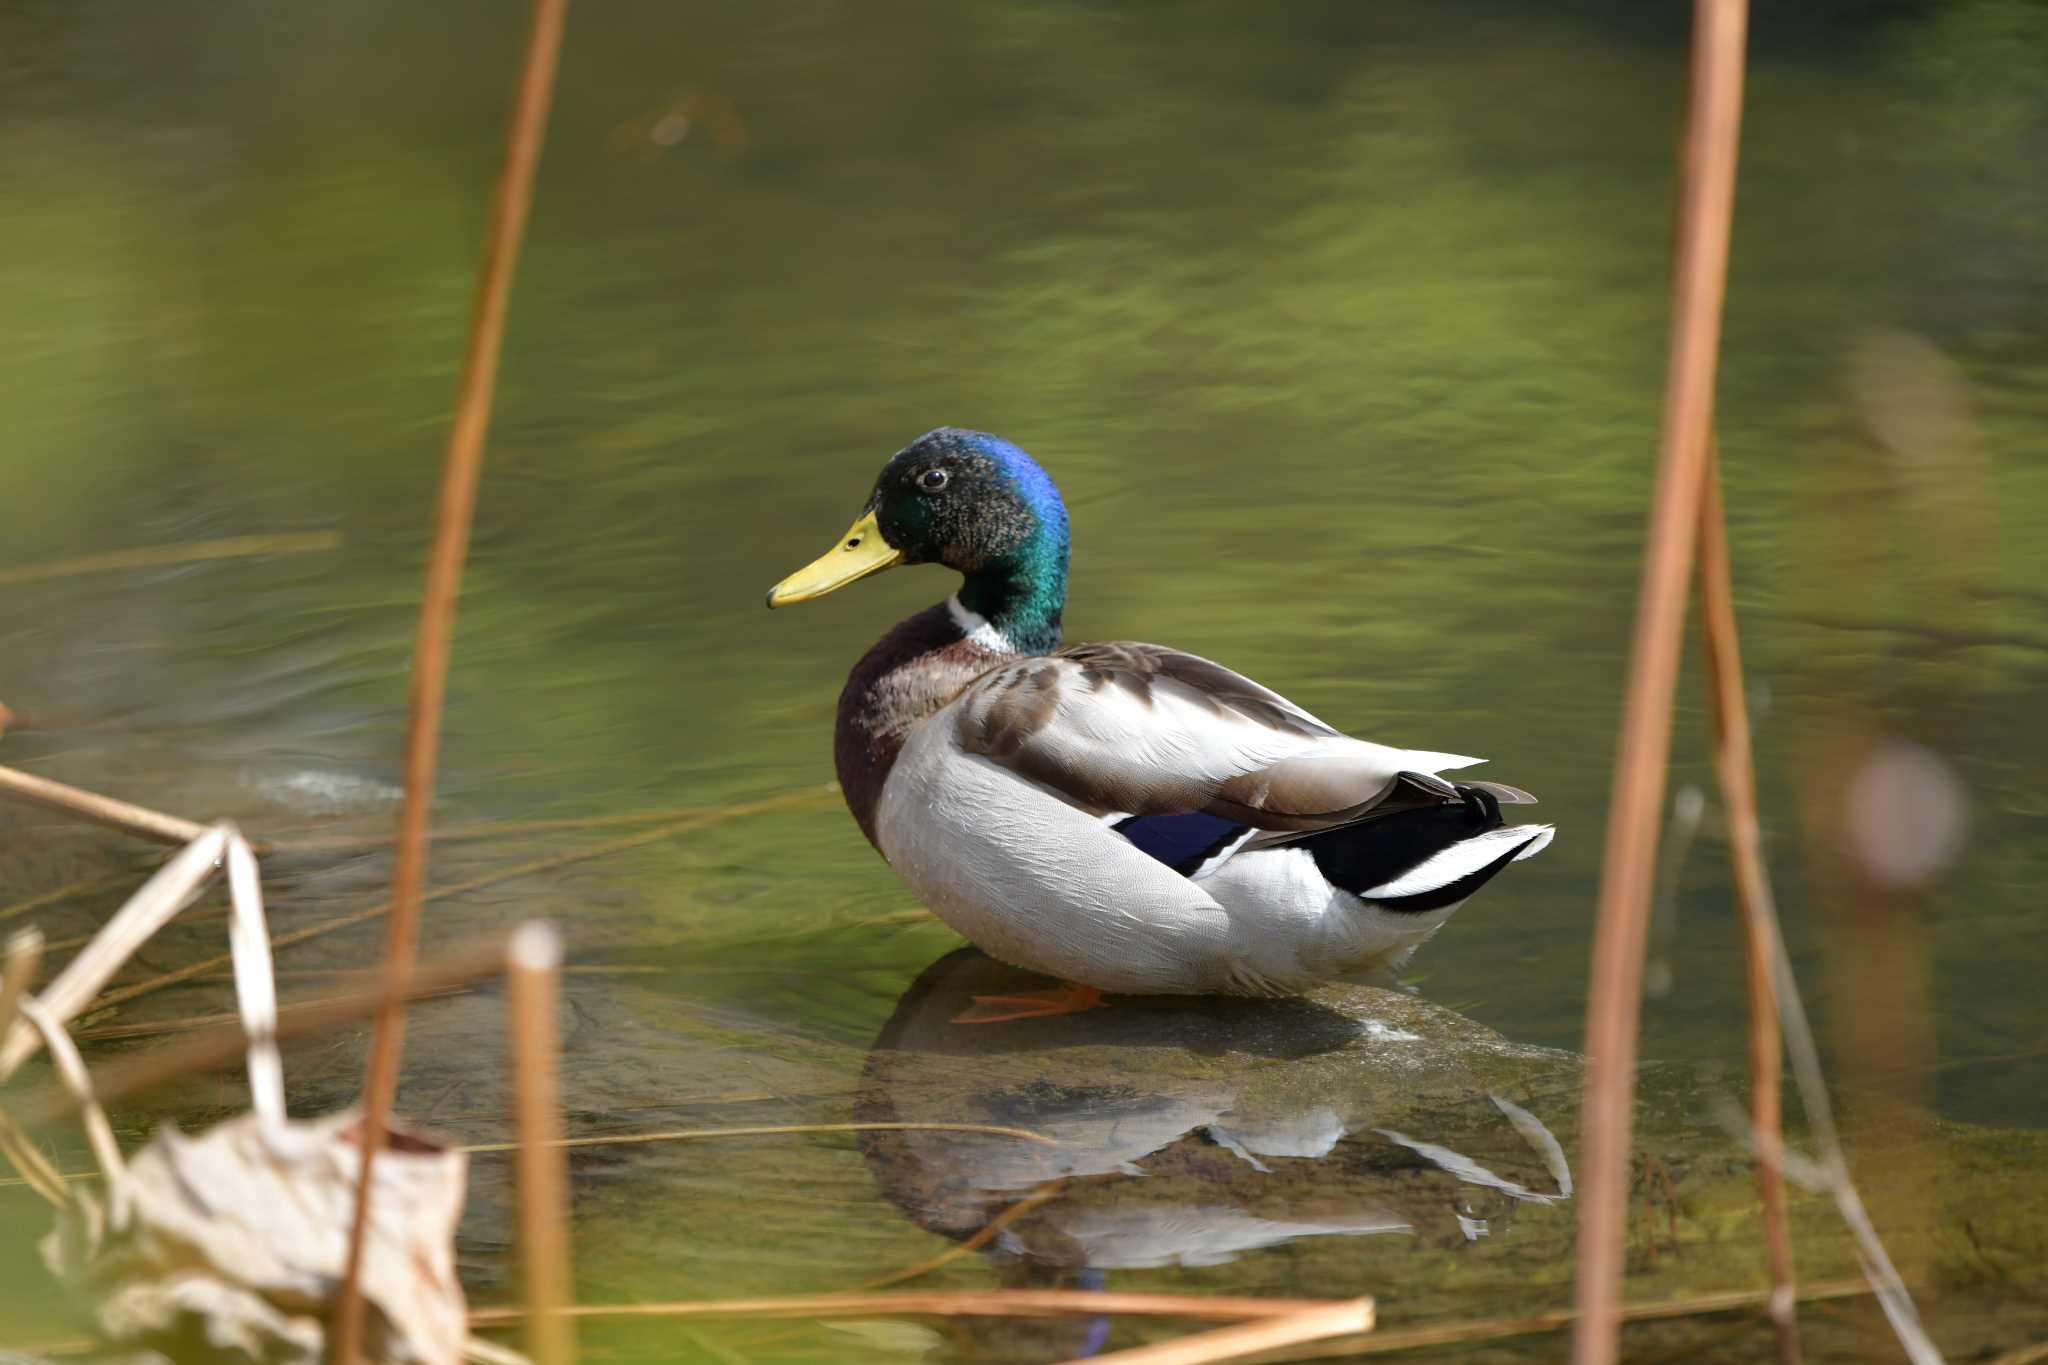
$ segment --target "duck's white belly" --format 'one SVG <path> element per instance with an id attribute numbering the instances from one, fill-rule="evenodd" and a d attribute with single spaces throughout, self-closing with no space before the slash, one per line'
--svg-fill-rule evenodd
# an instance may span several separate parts
<path id="1" fill-rule="evenodd" d="M 1233 920 L 1250 928 L 1269 956 L 1285 954 L 1288 962 L 1273 961 L 1270 970 L 1317 981 L 1374 966 L 1398 967 L 1462 905 L 1462 900 L 1430 911 L 1390 911 L 1330 884 L 1307 849 L 1284 846 L 1237 855 L 1194 883 L 1224 907 Z"/>
<path id="2" fill-rule="evenodd" d="M 883 788 L 874 819 L 878 846 L 893 869 L 945 923 L 1000 960 L 1116 993 L 1284 994 L 1415 946 L 1451 912 L 1410 917 L 1389 915 L 1327 886 L 1305 852 L 1276 850 L 1235 858 L 1214 876 L 1193 882 L 1137 849 L 1106 824 L 998 764 L 958 748 L 945 711 L 913 729 Z"/>
<path id="3" fill-rule="evenodd" d="M 1145 856 L 1091 817 L 994 764 L 957 748 L 943 713 L 912 731 L 884 786 L 875 816 L 877 843 L 893 870 L 950 926 L 999 960 L 1110 990 L 1133 993 L 1201 992 L 1227 989 L 1214 970 L 1225 957 L 1230 925 L 1221 907 L 1192 884 Z"/>

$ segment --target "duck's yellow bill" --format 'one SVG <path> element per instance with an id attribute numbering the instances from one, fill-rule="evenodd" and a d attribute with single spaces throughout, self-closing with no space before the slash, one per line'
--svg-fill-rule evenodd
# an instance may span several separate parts
<path id="1" fill-rule="evenodd" d="M 770 609 L 819 598 L 862 578 L 891 568 L 902 560 L 902 552 L 889 545 L 880 533 L 874 513 L 870 511 L 850 527 L 834 548 L 772 587 L 765 602 Z"/>

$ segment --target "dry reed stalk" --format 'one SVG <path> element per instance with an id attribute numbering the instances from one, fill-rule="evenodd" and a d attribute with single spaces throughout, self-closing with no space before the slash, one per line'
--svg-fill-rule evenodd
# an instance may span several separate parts
<path id="1" fill-rule="evenodd" d="M 495 187 L 428 561 L 411 673 L 403 802 L 393 877 L 393 912 L 388 924 L 383 959 L 387 972 L 408 974 L 416 958 L 430 818 L 451 634 L 476 497 L 513 277 L 528 215 L 560 51 L 566 0 L 535 0 L 519 83 L 508 121 L 502 168 Z M 394 999 L 378 1016 L 365 1083 L 362 1161 L 344 1276 L 335 1310 L 332 1352 L 337 1365 L 355 1365 L 362 1352 L 364 1318 L 359 1283 L 373 1171 L 395 1094 L 403 1039 L 404 1001 Z"/>
<path id="2" fill-rule="evenodd" d="M 1766 867 L 1761 857 L 1734 622 L 1715 449 L 1710 445 L 1702 529 L 1703 598 L 1714 592 L 1718 576 L 1722 604 L 1707 601 L 1711 688 L 1722 749 L 1716 755 L 1728 796 L 1730 834 L 1744 919 L 1746 966 L 1750 974 L 1751 1044 L 1753 1055 L 1767 1045 L 1771 1072 L 1778 1066 L 1778 1037 L 1789 1056 L 1818 1160 L 1810 1161 L 1787 1152 L 1777 1123 L 1776 1075 L 1768 1097 L 1771 1113 L 1759 1115 L 1767 1097 L 1757 1095 L 1744 1133 L 1760 1161 L 1760 1180 L 1781 1182 L 1788 1175 L 1829 1194 L 1856 1241 L 1867 1281 L 1906 1356 L 1920 1365 L 1939 1365 L 1940 1352 L 1926 1333 L 1905 1282 L 1876 1231 L 1847 1167 L 1817 1050 L 1783 938 Z M 1783 1252 L 1784 1277 L 1780 1279 L 1778 1247 L 1771 1247 L 1776 1300 L 1782 1306 L 1790 1270 L 1788 1245 Z M 1753 1013 L 1765 1001 L 1775 1006 L 1776 1018 L 1759 1026 Z M 1790 1313 L 1773 1314 L 1783 1352 Z M 1770 1231 L 1769 1185 L 1765 1186 L 1766 1231 Z M 1727 764 L 1739 764 L 1738 781 L 1731 781 Z M 1738 727 L 1739 722 L 1740 752 L 1729 753 Z M 1769 989 L 1759 991 L 1757 976 L 1764 975 Z M 1924 1018 L 1926 1011 L 1906 1011 L 1911 1018 Z M 1761 1072 L 1754 1084 L 1764 1089 Z"/>
<path id="3" fill-rule="evenodd" d="M 18 1177 L 0 1180 L 0 1185 L 9 1186 L 19 1184 L 27 1187 L 55 1208 L 64 1208 L 71 1200 L 65 1186 L 67 1182 L 93 1178 L 90 1174 L 61 1174 L 23 1130 L 4 1110 L 0 1110 L 0 1152 L 19 1173 Z"/>
<path id="4" fill-rule="evenodd" d="M 385 1009 L 394 1001 L 408 1001 L 468 984 L 501 970 L 504 944 L 500 935 L 467 946 L 362 993 L 280 1010 L 275 1036 L 280 1045 L 322 1034 Z M 139 1055 L 120 1059 L 101 1068 L 95 1088 L 103 1103 L 116 1104 L 155 1088 L 230 1063 L 245 1053 L 250 1038 L 238 1022 L 196 1034 Z M 76 1110 L 68 1095 L 47 1089 L 20 1107 L 16 1116 L 24 1128 L 33 1129 L 68 1116 Z"/>
<path id="5" fill-rule="evenodd" d="M 0 1111 L 0 1152 L 18 1172 L 20 1181 L 57 1208 L 68 1202 L 63 1176 L 4 1111 Z M 7 942 L 4 965 L 0 965 L 0 1031 L 6 1030 L 14 1020 L 39 967 L 43 949 L 40 933 L 31 927 L 12 934 Z"/>
<path id="6" fill-rule="evenodd" d="M 1796 1289 L 1782 1161 L 1782 1043 L 1770 945 L 1769 886 L 1764 869 L 1750 727 L 1745 692 L 1717 450 L 1710 441 L 1701 509 L 1698 574 L 1709 699 L 1716 738 L 1715 764 L 1723 798 L 1741 924 L 1747 996 L 1748 1054 L 1751 1088 L 1750 1123 L 1762 1154 L 1757 1174 L 1768 1265 L 1775 1292 L 1769 1308 L 1782 1365 L 1796 1365 L 1802 1357 L 1794 1301 Z"/>
<path id="7" fill-rule="evenodd" d="M 233 558 L 328 551 L 338 548 L 341 538 L 333 532 L 244 536 L 104 553 L 0 570 L 0 587 L 94 573 L 163 567 Z"/>
<path id="8" fill-rule="evenodd" d="M 220 825 L 206 831 L 159 869 L 42 992 L 41 1004 L 61 1026 L 79 1015 L 96 993 L 143 944 L 188 905 L 212 875 L 213 866 L 234 834 L 231 826 Z M 24 1024 L 15 1023 L 0 1031 L 0 1082 L 5 1082 L 34 1051 L 36 1039 Z"/>
<path id="9" fill-rule="evenodd" d="M 1861 1196 L 1848 1171 L 1816 1045 L 1766 881 L 1761 904 L 1786 1049 L 1818 1160 L 1797 1163 L 1803 1170 L 1794 1170 L 1794 1157 L 1781 1148 L 1774 1154 L 1757 1142 L 1759 1156 L 1768 1161 L 1775 1154 L 1789 1175 L 1803 1175 L 1809 1184 L 1828 1193 L 1856 1241 L 1866 1280 L 1909 1359 L 1917 1365 L 1940 1365 L 1942 1357 L 1920 1321 L 1903 1276 L 1899 1273 L 1870 1219 Z"/>
<path id="10" fill-rule="evenodd" d="M 171 845 L 186 845 L 204 836 L 209 827 L 7 767 L 0 767 L 0 795 L 19 799 L 140 838 Z"/>
<path id="11" fill-rule="evenodd" d="M 985 1291 L 912 1291 L 782 1296 L 718 1300 L 573 1305 L 564 1312 L 578 1318 L 658 1317 L 675 1318 L 707 1316 L 768 1318 L 904 1316 L 990 1316 L 1039 1317 L 1118 1314 L 1179 1317 L 1194 1320 L 1244 1321 L 1287 1317 L 1331 1307 L 1351 1307 L 1350 1301 L 1274 1299 L 1246 1297 L 1102 1292 L 1081 1290 L 993 1290 Z M 510 1305 L 472 1309 L 471 1327 L 508 1325 L 524 1319 L 524 1309 Z"/>
<path id="12" fill-rule="evenodd" d="M 1363 1342 L 1274 1355 L 1273 1362 L 1363 1356 L 1552 1332 L 1572 1325 L 1579 1315 L 1573 1309 L 1561 1309 L 1532 1314 L 1379 1332 Z M 1768 1308 L 1774 1290 L 1720 1292 L 1623 1306 L 1620 1316 L 1623 1322 L 1654 1321 Z M 1863 1280 L 1845 1280 L 1810 1285 L 1796 1292 L 1799 1300 L 1806 1303 L 1869 1296 L 1873 1289 Z"/>
<path id="13" fill-rule="evenodd" d="M 16 1013 L 39 1033 L 62 1086 L 71 1098 L 102 1176 L 111 1183 L 119 1180 L 126 1168 L 104 1108 L 95 1093 L 93 1082 L 79 1053 L 57 1016 L 35 999 L 24 997 L 16 1002 Z"/>
<path id="14" fill-rule="evenodd" d="M 560 939 L 550 927 L 533 922 L 517 929 L 508 940 L 505 959 L 508 1042 L 512 1054 L 519 1246 L 527 1308 L 527 1351 L 535 1365 L 566 1365 L 575 1358 L 574 1325 L 561 1311 L 572 1299 L 569 1243 L 570 1203 L 558 1096 Z"/>
<path id="15" fill-rule="evenodd" d="M 276 1040 L 278 1010 L 270 938 L 262 904 L 258 866 L 250 845 L 239 834 L 229 833 L 224 854 L 230 894 L 230 955 L 234 969 L 237 1010 L 247 1039 L 246 1068 L 252 1109 L 262 1123 L 282 1124 L 286 1116 L 282 1063 Z"/>
<path id="16" fill-rule="evenodd" d="M 14 1018 L 18 1003 L 26 994 L 40 965 L 45 943 L 39 930 L 31 927 L 11 933 L 6 944 L 4 964 L 0 964 L 0 1031 L 4 1031 Z"/>
<path id="17" fill-rule="evenodd" d="M 1297 1313 L 1215 1330 L 1187 1338 L 1081 1358 L 1104 1363 L 1115 1362 L 1119 1365 L 1206 1365 L 1333 1337 L 1370 1332 L 1374 1325 L 1374 1302 L 1370 1296 Z"/>
<path id="18" fill-rule="evenodd" d="M 1613 1365 L 1617 1352 L 1637 1036 L 1649 902 L 1665 779 L 1685 601 L 1692 568 L 1712 412 L 1739 131 L 1747 0 L 1696 0 L 1681 206 L 1666 394 L 1657 471 L 1607 830 L 1586 1022 L 1587 1084 L 1584 1102 L 1573 1359 L 1579 1365 Z"/>
<path id="19" fill-rule="evenodd" d="M 705 813 L 691 819 L 587 848 L 535 859 L 432 890 L 422 899 L 429 902 L 578 862 L 586 861 L 659 841 L 690 830 L 773 809 L 794 808 L 824 800 L 817 790 L 807 789 Z M 91 1002 L 84 1012 L 95 1012 L 125 1003 L 216 970 L 231 963 L 231 955 L 217 955 L 108 992 Z M 392 911 L 389 902 L 285 933 L 270 940 L 273 950 L 285 948 L 383 917 Z M 189 922 L 214 912 L 203 911 L 189 917 Z"/>
<path id="20" fill-rule="evenodd" d="M 856 1292 L 872 1291 L 911 1280 L 972 1254 L 991 1242 L 1007 1228 L 1030 1212 L 1058 1195 L 1068 1183 L 1063 1178 L 1042 1184 L 1008 1207 L 967 1238 L 935 1256 L 900 1270 L 856 1286 Z"/>

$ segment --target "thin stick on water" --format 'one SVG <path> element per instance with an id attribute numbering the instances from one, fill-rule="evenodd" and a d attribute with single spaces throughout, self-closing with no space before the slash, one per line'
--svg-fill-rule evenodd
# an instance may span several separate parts
<path id="1" fill-rule="evenodd" d="M 508 1039 L 512 1055 L 519 1246 L 527 1308 L 527 1350 L 535 1365 L 564 1365 L 575 1358 L 574 1326 L 561 1312 L 571 1299 L 568 1183 L 558 1096 L 560 940 L 545 924 L 529 923 L 516 930 L 506 944 Z"/>
<path id="2" fill-rule="evenodd" d="M 74 1038 L 82 1042 L 129 1041 L 164 1038 L 198 1032 L 224 1024 L 241 1025 L 245 1038 L 253 1040 L 265 1036 L 275 1037 L 274 1031 L 252 1035 L 239 1009 L 225 1012 L 182 1016 L 170 1019 L 142 1022 L 101 1024 L 71 1030 Z M 352 998 L 350 993 L 343 993 L 309 998 L 280 1007 L 280 1015 L 330 1003 L 335 1000 Z M 471 988 L 458 986 L 427 996 L 414 996 L 416 1001 L 454 997 L 465 993 Z"/>
<path id="3" fill-rule="evenodd" d="M 622 826 L 668 824 L 729 815 L 730 806 L 691 806 L 608 813 L 599 815 L 521 820 L 490 821 L 431 829 L 428 836 L 433 844 L 523 837 L 538 834 L 602 829 Z M 273 841 L 277 851 L 296 853 L 349 851 L 387 846 L 395 842 L 395 831 L 376 835 L 308 835 Z M 837 783 L 826 783 L 822 789 L 828 796 L 837 796 Z"/>
<path id="4" fill-rule="evenodd" d="M 1582 1110 L 1582 1155 L 1573 1358 L 1578 1365 L 1613 1365 L 1617 1355 L 1637 1036 L 1649 901 L 1665 780 L 1686 593 L 1692 567 L 1712 410 L 1739 135 L 1746 0 L 1697 0 L 1666 394 L 1657 471 L 1607 830 L 1586 1020 L 1587 1084 Z"/>
<path id="5" fill-rule="evenodd" d="M 1010 1226 L 1063 1191 L 1068 1182 L 1064 1178 L 1043 1183 L 1005 1209 L 968 1237 L 930 1258 L 856 1286 L 858 1292 L 872 1291 L 903 1283 L 971 1255 L 997 1238 Z"/>
<path id="6" fill-rule="evenodd" d="M 172 845 L 184 845 L 204 836 L 209 827 L 12 768 L 0 766 L 0 796 L 18 799 L 150 841 Z"/>
<path id="7" fill-rule="evenodd" d="M 155 873 L 41 994 L 41 1005 L 59 1025 L 68 1024 L 142 945 L 191 901 L 210 878 L 233 830 L 225 824 L 199 831 L 201 835 Z M 25 1023 L 15 1022 L 8 1028 L 0 1045 L 0 1082 L 5 1082 L 35 1050 L 37 1037 Z"/>
<path id="8" fill-rule="evenodd" d="M 1787 951 L 1768 878 L 1763 879 L 1758 902 L 1786 1046 L 1810 1135 L 1817 1152 L 1816 1175 L 1856 1240 L 1865 1277 L 1902 1346 L 1913 1365 L 1940 1365 L 1943 1357 L 1921 1323 L 1909 1290 L 1878 1236 L 1848 1170 L 1816 1044 Z M 1780 1139 L 1774 1142 L 1770 1134 L 1754 1134 L 1760 1162 L 1795 1169 Z"/>
<path id="9" fill-rule="evenodd" d="M 1487 1318 L 1382 1332 L 1355 1344 L 1336 1344 L 1273 1356 L 1272 1361 L 1368 1356 L 1462 1343 L 1548 1333 L 1570 1326 L 1578 1315 L 1571 1308 L 1518 1316 Z M 1773 1291 L 1737 1290 L 1625 1304 L 1620 1314 L 1624 1322 L 1667 1320 L 1767 1308 Z M 1796 1292 L 1800 1302 L 1821 1302 L 1872 1295 L 1871 1285 L 1860 1279 L 1809 1284 Z"/>
<path id="10" fill-rule="evenodd" d="M 881 1131 L 934 1131 L 1016 1139 L 1051 1146 L 1060 1145 L 1055 1138 L 1029 1130 L 995 1125 L 936 1122 L 849 1122 L 843 1123 L 744 1126 L 555 1138 L 547 1145 L 567 1150 L 597 1147 L 648 1145 L 672 1142 L 723 1140 L 750 1137 Z M 951 1249 L 950 1253 L 881 1280 L 857 1287 L 862 1290 L 882 1287 L 950 1262 L 984 1244 L 1036 1204 L 1030 1202 L 1037 1192 L 1001 1214 L 973 1238 Z M 472 1155 L 491 1155 L 519 1151 L 522 1145 L 519 1141 L 490 1141 L 456 1145 L 446 1149 Z M 291 1021 L 301 1009 L 324 1009 L 338 1001 L 324 1000 L 286 1008 L 281 1017 Z M 90 1179 L 91 1173 L 57 1173 L 52 1168 L 52 1178 L 59 1181 Z M 443 992 L 416 991 L 410 995 L 415 1002 Z M 55 1112 L 37 1107 L 37 1122 L 47 1121 Z M 359 1015 L 373 1012 L 374 1005 L 357 1005 Z"/>
<path id="11" fill-rule="evenodd" d="M 387 972 L 408 974 L 416 958 L 430 818 L 452 629 L 480 474 L 514 271 L 527 221 L 560 49 L 567 0 L 535 0 L 518 88 L 509 117 L 503 162 L 494 192 L 455 410 L 447 445 L 434 535 L 428 561 L 411 673 L 404 795 L 394 862 L 393 899 L 383 958 Z M 359 1285 L 373 1171 L 395 1095 L 403 1037 L 404 1003 L 396 1000 L 378 1015 L 365 1084 L 362 1159 L 344 1275 L 335 1311 L 332 1358 L 340 1365 L 355 1365 L 362 1352 L 364 1317 Z"/>
<path id="12" fill-rule="evenodd" d="M 256 859 L 248 842 L 236 833 L 227 840 L 226 857 L 231 909 L 229 930 L 238 1012 L 249 1041 L 246 1062 L 252 1109 L 262 1124 L 281 1125 L 286 1117 L 282 1064 L 276 1040 L 278 1010 L 273 963 Z"/>
<path id="13" fill-rule="evenodd" d="M 331 531 L 245 536 L 110 552 L 0 570 L 0 586 L 10 586 L 86 574 L 162 567 L 240 557 L 330 551 L 339 546 L 341 537 Z"/>
<path id="14" fill-rule="evenodd" d="M 382 981 L 374 991 L 281 1008 L 274 1036 L 282 1046 L 301 1038 L 321 1036 L 389 1007 L 394 1001 L 407 1001 L 442 992 L 499 972 L 503 962 L 503 937 L 490 937 L 424 964 L 409 973 Z M 238 1020 L 101 1066 L 95 1088 L 102 1102 L 111 1105 L 168 1084 L 230 1064 L 246 1054 L 250 1039 Z M 33 1095 L 14 1111 L 23 1128 L 35 1129 L 75 1113 L 74 1098 L 59 1089 Z"/>
<path id="15" fill-rule="evenodd" d="M 648 1133 L 613 1134 L 554 1139 L 554 1145 L 566 1148 L 645 1144 L 674 1141 L 726 1139 L 743 1137 L 886 1131 L 946 1132 L 1014 1138 L 1046 1145 L 1059 1146 L 1056 1138 L 1021 1128 L 970 1123 L 877 1121 L 859 1122 L 764 1125 L 676 1130 Z M 492 1142 L 466 1145 L 459 1150 L 477 1154 L 513 1151 L 521 1144 L 514 1142 Z"/>
<path id="16" fill-rule="evenodd" d="M 1716 737 L 1715 763 L 1727 818 L 1729 846 L 1741 923 L 1747 995 L 1748 1051 L 1751 1093 L 1749 1121 L 1762 1151 L 1774 1154 L 1782 1149 L 1782 1045 L 1768 922 L 1770 890 L 1763 859 L 1750 725 L 1745 693 L 1717 451 L 1710 441 L 1701 509 L 1698 575 L 1705 644 L 1707 687 Z M 1757 1174 L 1767 1259 L 1774 1292 L 1769 1308 L 1781 1365 L 1796 1365 L 1801 1358 L 1795 1302 L 1796 1289 L 1783 1168 L 1768 1156 L 1758 1161 Z"/>
<path id="17" fill-rule="evenodd" d="M 1374 1301 L 1367 1297 L 1292 1314 L 1220 1329 L 1185 1338 L 1084 1358 L 1100 1365 L 1205 1365 L 1318 1340 L 1372 1331 L 1374 1324 Z"/>
<path id="18" fill-rule="evenodd" d="M 1345 1301 L 1063 1290 L 991 1290 L 987 1291 L 907 1291 L 781 1296 L 739 1299 L 573 1305 L 564 1311 L 575 1318 L 690 1317 L 834 1318 L 884 1316 L 977 1316 L 1038 1317 L 1116 1315 L 1168 1316 L 1196 1320 L 1244 1321 L 1283 1318 L 1318 1309 L 1353 1306 Z M 509 1305 L 471 1309 L 471 1326 L 500 1326 L 524 1320 L 525 1310 Z"/>
<path id="19" fill-rule="evenodd" d="M 595 845 L 500 868 L 460 882 L 434 888 L 422 898 L 427 903 L 537 873 L 655 843 L 695 829 L 771 810 L 799 808 L 820 803 L 827 788 L 810 788 L 703 813 L 669 825 Z M 192 962 L 148 979 L 112 990 L 94 1000 L 88 1008 L 95 1011 L 126 1003 L 231 964 L 231 955 L 221 955 Z M 393 909 L 389 902 L 276 935 L 270 942 L 275 951 L 387 916 Z"/>
<path id="20" fill-rule="evenodd" d="M 41 908 L 88 892 L 106 889 L 133 881 L 132 873 L 121 874 L 77 880 L 0 909 L 0 922 L 16 918 Z"/>

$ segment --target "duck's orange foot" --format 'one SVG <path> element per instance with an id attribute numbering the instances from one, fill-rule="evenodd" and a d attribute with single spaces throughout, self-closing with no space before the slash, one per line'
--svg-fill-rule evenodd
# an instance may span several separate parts
<path id="1" fill-rule="evenodd" d="M 1091 986 L 1068 984 L 1054 989 L 1013 995 L 975 995 L 974 1004 L 954 1017 L 951 1022 L 958 1024 L 989 1024 L 1070 1014 L 1105 1007 L 1107 1003 L 1099 989 Z"/>

